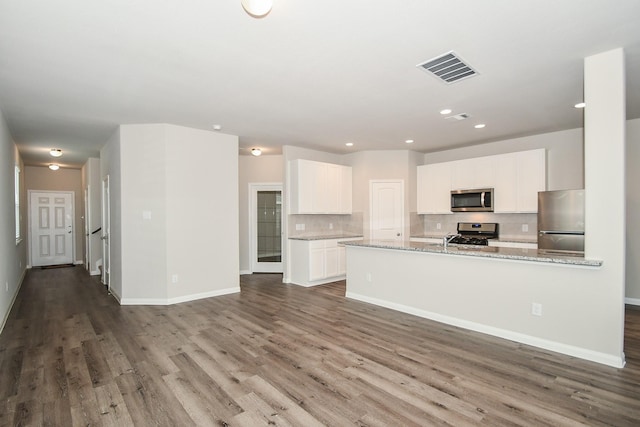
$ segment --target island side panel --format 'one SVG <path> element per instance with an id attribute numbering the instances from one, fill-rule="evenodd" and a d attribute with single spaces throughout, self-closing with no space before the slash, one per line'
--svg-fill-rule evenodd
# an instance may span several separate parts
<path id="1" fill-rule="evenodd" d="M 496 259 L 478 257 L 353 246 L 347 246 L 347 297 L 364 301 L 435 320 L 617 367 L 624 366 L 624 356 L 619 352 L 620 344 L 612 332 L 619 328 L 620 301 L 607 287 L 601 267 L 590 267 Z M 542 316 L 532 315 L 532 303 L 542 304 Z"/>

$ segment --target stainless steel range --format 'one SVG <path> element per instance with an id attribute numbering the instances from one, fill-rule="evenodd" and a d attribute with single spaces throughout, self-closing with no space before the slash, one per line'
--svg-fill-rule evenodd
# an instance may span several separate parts
<path id="1" fill-rule="evenodd" d="M 458 235 L 450 236 L 447 239 L 448 243 L 459 244 L 488 246 L 488 239 L 494 239 L 498 238 L 498 223 L 475 223 L 459 222 L 457 225 L 457 229 Z"/>

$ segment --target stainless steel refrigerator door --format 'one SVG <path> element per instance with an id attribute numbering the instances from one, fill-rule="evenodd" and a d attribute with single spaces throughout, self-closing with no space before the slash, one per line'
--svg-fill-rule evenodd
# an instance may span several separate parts
<path id="1" fill-rule="evenodd" d="M 579 190 L 565 190 L 541 192 L 538 193 L 538 231 L 557 231 L 584 232 L 584 189 Z"/>
<path id="2" fill-rule="evenodd" d="M 546 252 L 554 252 L 581 255 L 584 254 L 584 234 L 567 234 L 553 233 L 539 232 L 538 237 L 538 250 Z"/>

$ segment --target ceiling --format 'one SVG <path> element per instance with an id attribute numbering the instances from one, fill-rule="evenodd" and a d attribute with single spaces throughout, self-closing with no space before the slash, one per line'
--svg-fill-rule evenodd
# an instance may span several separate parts
<path id="1" fill-rule="evenodd" d="M 220 132 L 239 135 L 242 155 L 252 147 L 261 147 L 266 154 L 281 152 L 281 145 L 292 145 L 339 153 L 367 150 L 407 149 L 428 152 L 514 137 L 581 127 L 583 112 L 572 107 L 582 99 L 583 58 L 618 47 L 625 48 L 627 75 L 627 119 L 640 118 L 640 1 L 636 0 L 457 0 L 405 0 L 401 1 L 339 0 L 308 1 L 276 0 L 270 14 L 259 20 L 247 15 L 238 0 L 108 0 L 0 0 L 0 109 L 27 165 L 42 165 L 52 162 L 47 153 L 53 146 L 65 152 L 58 162 L 65 167 L 80 167 L 88 157 L 99 157 L 99 150 L 119 124 L 168 123 L 213 131 L 214 123 L 223 126 Z M 415 66 L 448 51 L 454 51 L 478 72 L 477 76 L 447 85 Z M 438 111 L 451 107 L 452 114 L 466 113 L 471 117 L 461 121 L 446 120 Z M 482 130 L 473 128 L 478 122 L 487 124 Z"/>

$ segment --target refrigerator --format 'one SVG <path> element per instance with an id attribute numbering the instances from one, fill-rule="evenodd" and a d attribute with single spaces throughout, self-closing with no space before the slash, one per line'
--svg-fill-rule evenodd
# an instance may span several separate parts
<path id="1" fill-rule="evenodd" d="M 584 254 L 584 200 L 585 194 L 584 189 L 572 190 L 545 191 L 538 193 L 538 212 L 537 216 L 538 238 L 538 249 L 543 252 L 556 253 L 579 256 Z"/>

